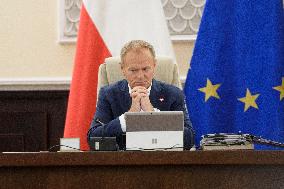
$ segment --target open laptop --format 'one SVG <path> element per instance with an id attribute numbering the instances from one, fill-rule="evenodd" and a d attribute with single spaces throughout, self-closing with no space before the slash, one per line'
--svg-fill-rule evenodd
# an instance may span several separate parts
<path id="1" fill-rule="evenodd" d="M 183 150 L 183 142 L 184 120 L 184 116 L 182 111 L 162 111 L 158 112 L 125 112 L 126 130 L 126 150 Z"/>

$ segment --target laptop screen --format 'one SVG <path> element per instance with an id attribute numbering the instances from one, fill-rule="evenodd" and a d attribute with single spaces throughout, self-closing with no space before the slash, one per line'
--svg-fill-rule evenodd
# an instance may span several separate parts
<path id="1" fill-rule="evenodd" d="M 183 131 L 184 123 L 184 116 L 182 111 L 162 111 L 158 112 L 126 112 L 125 114 L 126 128 L 126 132 L 145 131 Z"/>

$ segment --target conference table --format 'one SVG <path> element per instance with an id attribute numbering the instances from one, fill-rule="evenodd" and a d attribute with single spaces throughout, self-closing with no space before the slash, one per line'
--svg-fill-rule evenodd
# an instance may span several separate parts
<path id="1" fill-rule="evenodd" d="M 237 150 L 233 151 L 143 151 L 99 152 L 39 152 L 17 153 L 0 153 L 0 188 L 35 188 L 39 189 L 50 188 L 64 189 L 81 188 L 171 188 L 200 188 L 204 189 L 211 188 L 225 189 L 230 188 L 263 188 L 284 189 L 284 151 L 272 151 Z"/>

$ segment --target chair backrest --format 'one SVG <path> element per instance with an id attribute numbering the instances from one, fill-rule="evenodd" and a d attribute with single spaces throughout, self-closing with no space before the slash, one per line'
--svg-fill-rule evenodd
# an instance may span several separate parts
<path id="1" fill-rule="evenodd" d="M 100 88 L 104 86 L 109 85 L 123 79 L 125 79 L 121 71 L 121 67 L 120 64 L 121 60 L 119 56 L 117 57 L 110 57 L 105 59 L 105 63 L 101 64 L 99 67 L 98 78 L 97 93 L 99 92 Z M 181 88 L 181 83 L 179 77 L 178 67 L 177 66 L 170 57 L 163 57 L 159 56 L 158 58 L 157 56 L 157 63 L 155 73 L 155 79 L 178 87 Z"/>

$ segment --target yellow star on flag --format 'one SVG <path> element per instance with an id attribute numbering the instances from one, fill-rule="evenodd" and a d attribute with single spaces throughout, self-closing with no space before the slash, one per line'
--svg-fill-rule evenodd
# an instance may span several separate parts
<path id="1" fill-rule="evenodd" d="M 220 86 L 222 84 L 219 84 L 213 85 L 211 81 L 207 78 L 207 82 L 206 87 L 200 88 L 198 90 L 205 93 L 205 102 L 211 97 L 216 97 L 214 98 L 220 99 L 219 94 L 218 96 L 217 90 Z"/>
<path id="2" fill-rule="evenodd" d="M 280 85 L 272 88 L 280 92 L 280 102 L 284 97 L 284 77 L 282 77 L 282 85 Z"/>
<path id="3" fill-rule="evenodd" d="M 258 109 L 258 107 L 256 103 L 257 102 L 255 102 L 259 95 L 260 94 L 253 95 L 252 96 L 249 90 L 249 89 L 247 89 L 246 94 L 246 96 L 242 98 L 237 99 L 245 104 L 244 112 L 246 112 L 247 111 L 249 107 L 253 107 L 257 109 Z"/>

